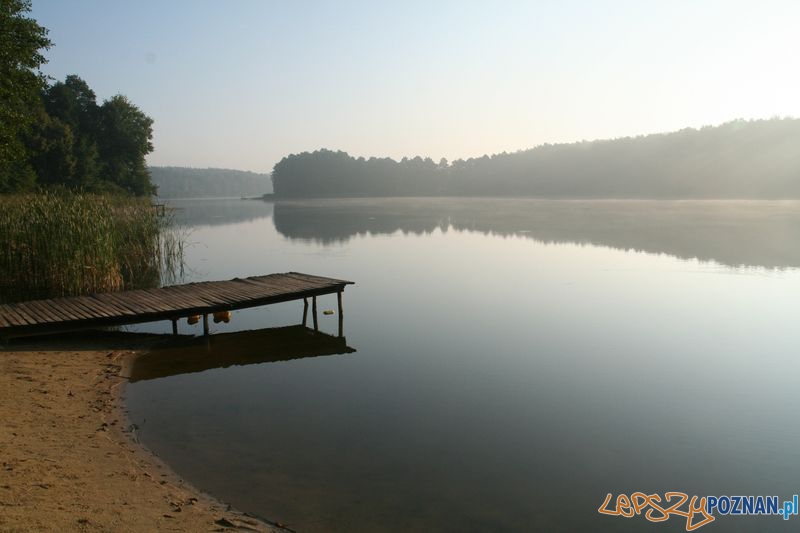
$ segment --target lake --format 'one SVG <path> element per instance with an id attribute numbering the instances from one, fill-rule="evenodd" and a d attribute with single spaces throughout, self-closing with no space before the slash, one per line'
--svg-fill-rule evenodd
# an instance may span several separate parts
<path id="1" fill-rule="evenodd" d="M 800 202 L 705 201 L 693 202 L 422 198 L 313 200 L 275 203 L 235 200 L 172 200 L 177 220 L 187 228 L 186 280 L 209 280 L 294 271 L 355 281 L 344 293 L 344 340 L 300 328 L 302 301 L 233 313 L 231 322 L 211 325 L 218 338 L 163 348 L 163 360 L 176 361 L 174 368 L 144 368 L 124 394 L 139 439 L 189 482 L 242 510 L 302 531 L 461 531 L 686 530 L 685 518 L 650 525 L 643 515 L 626 518 L 597 513 L 607 494 L 682 492 L 691 495 L 778 495 L 782 501 L 797 493 L 800 470 L 800 425 L 793 423 L 800 411 Z M 789 530 L 780 516 L 718 516 L 704 531 Z M 338 316 L 320 314 L 320 330 L 335 336 Z M 320 310 L 336 309 L 336 295 L 319 298 Z M 202 334 L 202 326 L 180 322 L 180 333 Z M 139 327 L 140 331 L 170 331 L 169 322 Z"/>

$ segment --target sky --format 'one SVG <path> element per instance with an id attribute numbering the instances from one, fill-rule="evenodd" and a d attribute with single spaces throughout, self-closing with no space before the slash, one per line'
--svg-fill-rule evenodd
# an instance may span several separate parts
<path id="1" fill-rule="evenodd" d="M 43 71 L 57 80 L 74 73 L 86 80 L 101 100 L 122 93 L 154 120 L 154 151 L 147 159 L 151 165 L 233 168 L 267 173 L 285 155 L 324 148 L 346 151 L 355 156 L 423 157 L 457 159 L 530 148 L 541 144 L 612 138 L 719 124 L 736 118 L 800 117 L 800 74 L 795 57 L 800 49 L 800 2 L 795 0 L 545 1 L 507 2 L 435 1 L 357 2 L 158 0 L 34 0 L 31 16 L 48 29 L 53 44 Z"/>

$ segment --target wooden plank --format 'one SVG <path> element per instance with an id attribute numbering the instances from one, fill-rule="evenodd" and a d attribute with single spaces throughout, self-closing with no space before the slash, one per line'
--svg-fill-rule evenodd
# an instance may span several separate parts
<path id="1" fill-rule="evenodd" d="M 237 279 L 226 282 L 223 288 L 234 291 L 236 293 L 247 295 L 253 295 L 263 287 L 261 285 L 250 283 L 248 279 L 237 278 Z"/>
<path id="2" fill-rule="evenodd" d="M 192 287 L 190 291 L 186 292 L 193 297 L 207 302 L 211 305 L 215 305 L 225 303 L 232 301 L 237 301 L 238 298 L 229 295 L 226 299 L 223 294 L 216 292 L 213 287 L 207 287 L 199 284 Z"/>
<path id="3" fill-rule="evenodd" d="M 21 316 L 17 315 L 11 306 L 7 304 L 0 305 L 0 310 L 2 310 L 3 314 L 10 323 L 17 326 L 24 325 L 26 324 L 25 320 Z"/>
<path id="4" fill-rule="evenodd" d="M 49 308 L 53 309 L 53 310 L 62 314 L 67 314 L 75 317 L 79 320 L 85 320 L 89 317 L 82 311 L 72 306 L 67 302 L 62 301 L 58 298 L 54 298 L 51 300 L 43 300 Z"/>
<path id="5" fill-rule="evenodd" d="M 63 308 L 67 310 L 72 314 L 76 316 L 80 319 L 84 320 L 94 318 L 81 308 L 77 306 L 72 302 L 68 299 L 63 298 L 59 298 L 48 301 L 52 307 L 59 308 Z"/>
<path id="6" fill-rule="evenodd" d="M 220 299 L 213 295 L 207 293 L 198 287 L 194 287 L 191 291 L 187 291 L 182 295 L 184 301 L 191 300 L 189 301 L 199 302 L 200 307 L 214 306 L 221 303 Z"/>
<path id="7" fill-rule="evenodd" d="M 35 307 L 31 305 L 26 305 L 26 303 L 29 304 L 29 302 L 18 302 L 14 304 L 16 309 L 21 313 L 25 313 L 26 319 L 33 319 L 35 324 L 43 323 L 48 322 L 54 321 L 48 316 L 43 313 Z"/>
<path id="8" fill-rule="evenodd" d="M 114 313 L 108 310 L 97 301 L 89 296 L 79 296 L 81 297 L 70 298 L 70 303 L 83 309 L 94 318 L 97 318 L 114 316 Z"/>
<path id="9" fill-rule="evenodd" d="M 52 316 L 54 316 L 57 321 L 69 321 L 82 320 L 81 316 L 70 309 L 57 305 L 54 300 L 38 300 L 40 301 L 33 302 L 43 310 L 43 312 L 48 313 Z"/>
<path id="10" fill-rule="evenodd" d="M 149 298 L 145 295 L 138 293 L 141 291 L 130 291 L 132 292 L 119 293 L 121 296 L 135 304 L 145 309 L 149 309 L 152 312 L 171 310 L 168 308 L 163 308 L 162 305 L 153 298 Z"/>
<path id="11" fill-rule="evenodd" d="M 252 299 L 254 295 L 253 291 L 234 282 L 225 282 L 218 285 L 208 285 L 200 288 L 204 293 L 212 295 L 218 299 L 222 303 L 234 303 L 246 300 Z"/>
<path id="12" fill-rule="evenodd" d="M 102 293 L 91 296 L 96 300 L 100 302 L 108 308 L 114 310 L 116 316 L 132 315 L 138 314 L 136 310 L 133 310 L 122 302 L 117 300 L 109 293 Z"/>
<path id="13" fill-rule="evenodd" d="M 120 302 L 125 306 L 134 310 L 138 313 L 143 314 L 153 311 L 153 307 L 141 301 L 134 295 L 128 292 L 121 293 L 115 293 L 111 296 L 117 301 Z"/>
<path id="14" fill-rule="evenodd" d="M 253 294 L 252 289 L 249 288 L 233 281 L 229 281 L 212 284 L 208 284 L 198 288 L 208 294 L 213 294 L 224 301 L 228 302 L 239 301 L 252 298 Z"/>
<path id="15" fill-rule="evenodd" d="M 190 311 L 197 313 L 211 305 L 207 298 L 200 298 L 198 294 L 194 291 L 180 290 L 180 287 L 171 287 L 168 295 L 165 295 L 165 299 L 174 311 L 179 314 L 183 314 Z"/>
<path id="16" fill-rule="evenodd" d="M 249 290 L 261 291 L 268 290 L 276 290 L 280 286 L 273 281 L 271 283 L 265 280 L 256 280 L 249 278 L 245 279 L 238 280 L 236 281 L 251 288 Z"/>
<path id="17" fill-rule="evenodd" d="M 101 311 L 105 317 L 119 317 L 123 312 L 111 303 L 104 300 L 102 294 L 98 294 L 96 295 L 90 295 L 82 298 L 86 298 L 82 301 L 87 306 L 98 311 Z"/>
<path id="18" fill-rule="evenodd" d="M 21 307 L 19 303 L 11 304 L 15 313 L 20 317 L 21 317 L 26 324 L 30 324 L 34 325 L 38 323 L 37 319 L 33 316 L 28 313 L 25 309 Z"/>
<path id="19" fill-rule="evenodd" d="M 145 302 L 143 302 L 128 293 L 112 293 L 112 297 L 113 297 L 138 313 L 146 314 L 158 311 L 153 306 Z"/>
<path id="20" fill-rule="evenodd" d="M 115 293 L 111 296 L 126 306 L 139 314 L 145 315 L 158 312 L 158 310 L 146 302 L 143 302 L 126 293 Z"/>
<path id="21" fill-rule="evenodd" d="M 307 290 L 314 287 L 299 280 L 295 280 L 287 277 L 286 278 L 276 279 L 254 279 L 248 278 L 246 281 L 252 284 L 264 287 L 274 288 L 282 292 L 291 292 Z"/>
<path id="22" fill-rule="evenodd" d="M 55 312 L 48 309 L 39 301 L 28 301 L 21 304 L 31 310 L 39 313 L 40 318 L 47 322 L 60 322 L 72 320 L 73 317 L 55 313 Z"/>
<path id="23" fill-rule="evenodd" d="M 246 278 L 240 281 L 256 286 L 263 287 L 281 288 L 286 289 L 288 288 L 287 279 L 283 278 Z"/>
<path id="24" fill-rule="evenodd" d="M 243 281 L 241 282 L 236 282 L 236 290 L 248 295 L 247 300 L 253 300 L 279 293 L 276 288 L 263 285 L 258 285 Z"/>
<path id="25" fill-rule="evenodd" d="M 156 296 L 163 302 L 165 307 L 173 311 L 177 311 L 183 308 L 191 308 L 203 304 L 201 302 L 194 300 L 187 296 L 184 296 L 184 292 L 180 290 L 182 287 L 169 287 L 161 289 L 149 289 L 145 291 L 152 294 L 155 291 L 160 291 L 153 296 Z"/>
<path id="26" fill-rule="evenodd" d="M 283 283 L 289 284 L 292 286 L 300 288 L 312 288 L 335 287 L 338 285 L 317 280 L 311 280 L 300 278 L 289 274 L 284 278 Z"/>
<path id="27" fill-rule="evenodd" d="M 137 291 L 138 295 L 137 296 L 160 310 L 166 311 L 170 311 L 174 310 L 176 306 L 167 296 L 166 290 L 161 290 L 155 289 L 159 292 L 153 292 L 144 289 Z"/>
<path id="28" fill-rule="evenodd" d="M 243 280 L 243 282 L 250 284 L 254 287 L 255 292 L 253 293 L 255 298 L 263 298 L 271 296 L 274 296 L 288 292 L 286 287 L 275 285 L 274 284 L 260 283 L 255 281 L 249 280 Z"/>
<path id="29" fill-rule="evenodd" d="M 174 291 L 171 295 L 169 302 L 172 307 L 177 311 L 180 311 L 205 308 L 209 305 L 207 301 L 198 297 L 196 294 L 192 293 Z"/>
<path id="30" fill-rule="evenodd" d="M 150 313 L 163 311 L 169 309 L 163 309 L 161 303 L 154 298 L 142 294 L 138 294 L 139 290 L 131 293 L 120 293 L 119 295 L 123 297 L 127 301 L 139 307 L 143 310 L 142 312 Z"/>
<path id="31" fill-rule="evenodd" d="M 352 281 L 343 280 L 339 279 L 322 277 L 296 272 L 290 272 L 285 274 L 285 275 L 307 280 L 312 281 L 320 282 L 333 285 L 344 285 L 353 284 Z"/>

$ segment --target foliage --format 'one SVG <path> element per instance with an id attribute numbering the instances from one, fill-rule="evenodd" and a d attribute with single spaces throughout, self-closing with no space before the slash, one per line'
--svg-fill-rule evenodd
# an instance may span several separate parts
<path id="1" fill-rule="evenodd" d="M 210 168 L 206 169 L 179 167 L 149 167 L 152 182 L 158 189 L 158 196 L 164 198 L 234 197 L 249 196 L 258 196 L 271 192 L 271 183 L 269 175 L 237 170 Z"/>
<path id="2" fill-rule="evenodd" d="M 23 191 L 56 185 L 73 189 L 98 192 L 122 192 L 141 196 L 155 194 L 144 159 L 152 150 L 152 120 L 122 95 L 116 95 L 98 106 L 95 94 L 84 80 L 75 75 L 68 75 L 64 81 L 48 86 L 45 78 L 38 70 L 46 61 L 41 51 L 51 47 L 46 30 L 26 15 L 31 9 L 30 0 L 0 0 L 0 192 Z"/>
<path id="3" fill-rule="evenodd" d="M 355 158 L 342 151 L 322 150 L 285 157 L 273 169 L 273 183 L 276 197 L 387 196 L 518 196 L 610 198 L 799 198 L 800 192 L 800 119 L 772 119 L 751 121 L 734 121 L 720 126 L 612 140 L 541 146 L 524 151 L 439 163 L 419 157 L 397 161 L 387 158 Z"/>
<path id="4" fill-rule="evenodd" d="M 106 183 L 111 183 L 123 190 L 138 195 L 151 195 L 157 192 L 151 183 L 144 156 L 154 150 L 151 142 L 153 120 L 142 112 L 125 97 L 121 95 L 117 95 L 104 102 L 100 110 L 98 145 L 101 159 L 103 163 L 102 178 Z"/>
<path id="5" fill-rule="evenodd" d="M 30 160 L 38 178 L 37 183 L 44 186 L 59 185 L 73 189 L 95 192 L 120 192 L 141 196 L 156 194 L 145 161 L 145 155 L 152 151 L 152 120 L 122 95 L 117 95 L 97 106 L 93 92 L 85 81 L 74 75 L 69 75 L 64 82 L 57 82 L 42 93 L 42 102 L 37 121 L 27 139 Z"/>
<path id="6" fill-rule="evenodd" d="M 183 242 L 176 233 L 168 228 L 168 221 L 158 216 L 149 199 L 118 196 L 81 194 L 55 190 L 40 194 L 0 195 L 0 270 L 3 274 L 0 284 L 0 299 L 7 300 L 82 294 L 93 292 L 156 286 L 164 279 L 172 279 L 182 265 Z"/>
<path id="7" fill-rule="evenodd" d="M 31 10 L 30 0 L 0 0 L 0 192 L 16 189 L 30 188 L 35 178 L 29 165 L 23 137 L 37 118 L 37 107 L 40 92 L 45 85 L 45 78 L 37 70 L 45 61 L 41 51 L 50 47 L 51 43 L 47 38 L 47 30 L 25 15 Z"/>

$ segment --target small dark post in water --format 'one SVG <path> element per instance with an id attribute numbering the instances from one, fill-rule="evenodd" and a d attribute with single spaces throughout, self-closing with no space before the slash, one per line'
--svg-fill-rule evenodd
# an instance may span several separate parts
<path id="1" fill-rule="evenodd" d="M 314 329 L 316 331 L 318 331 L 318 324 L 317 305 L 317 301 L 316 296 L 312 296 L 312 313 Z"/>
<path id="2" fill-rule="evenodd" d="M 172 324 L 172 331 L 173 335 L 178 335 L 178 332 L 177 319 L 173 319 L 171 320 Z"/>
<path id="3" fill-rule="evenodd" d="M 308 303 L 307 298 L 304 298 L 303 301 L 304 306 L 303 309 L 303 314 L 302 325 L 305 326 L 307 325 Z"/>
<path id="4" fill-rule="evenodd" d="M 338 312 L 338 336 L 343 338 L 343 316 L 342 291 L 337 292 Z"/>
<path id="5" fill-rule="evenodd" d="M 203 316 L 203 325 L 204 335 L 207 336 L 209 335 L 209 331 L 208 316 L 209 315 L 205 314 Z"/>

